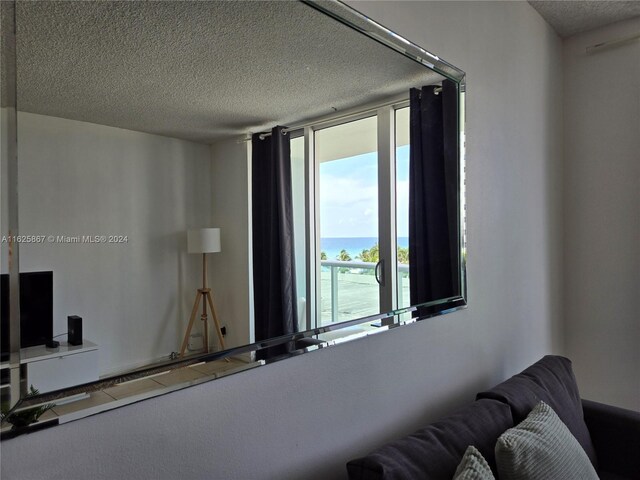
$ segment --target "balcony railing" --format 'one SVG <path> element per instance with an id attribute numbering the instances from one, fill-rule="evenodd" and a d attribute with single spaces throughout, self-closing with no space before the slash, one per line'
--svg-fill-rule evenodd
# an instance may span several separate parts
<path id="1" fill-rule="evenodd" d="M 361 317 L 372 314 L 379 313 L 379 290 L 374 273 L 376 263 L 370 262 L 355 261 L 321 260 L 321 322 L 324 324 Z M 405 264 L 398 264 L 398 279 L 399 307 L 409 305 L 408 279 L 409 266 Z M 330 302 L 330 309 L 326 308 Z M 331 298 L 326 298 L 328 293 Z"/>

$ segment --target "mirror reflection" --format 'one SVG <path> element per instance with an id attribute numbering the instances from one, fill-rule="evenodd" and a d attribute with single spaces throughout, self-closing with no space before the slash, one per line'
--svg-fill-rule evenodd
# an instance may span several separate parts
<path id="1" fill-rule="evenodd" d="M 17 2 L 16 18 L 19 241 L 20 256 L 21 356 L 27 383 L 43 393 L 130 372 L 140 368 L 234 348 L 280 336 L 333 325 L 426 302 L 420 316 L 464 304 L 462 220 L 460 204 L 460 85 L 306 4 L 297 2 L 89 2 Z M 253 353 L 251 348 L 215 365 L 221 372 L 246 368 L 301 347 L 288 341 Z M 328 330 L 306 339 L 307 345 L 384 328 L 391 321 L 379 318 L 345 325 L 347 334 Z M 8 305 L 8 249 L 3 247 L 2 306 Z M 181 372 L 172 381 L 190 381 L 200 377 Z M 51 358 L 64 359 L 64 370 L 50 364 Z"/>

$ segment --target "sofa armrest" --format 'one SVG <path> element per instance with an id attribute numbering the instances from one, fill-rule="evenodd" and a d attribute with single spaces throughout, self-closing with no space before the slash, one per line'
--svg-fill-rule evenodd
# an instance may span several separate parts
<path id="1" fill-rule="evenodd" d="M 640 479 L 640 413 L 583 399 L 582 401 L 584 416 L 596 453 L 600 470 L 616 474 L 631 479 Z"/>

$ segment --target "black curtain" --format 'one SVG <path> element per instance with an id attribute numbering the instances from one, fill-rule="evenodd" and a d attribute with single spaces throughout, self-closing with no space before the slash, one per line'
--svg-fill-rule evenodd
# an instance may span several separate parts
<path id="1" fill-rule="evenodd" d="M 433 85 L 410 90 L 410 163 L 409 186 L 409 249 L 410 295 L 411 304 L 414 305 L 460 295 L 460 282 L 458 200 L 458 117 L 458 87 L 453 81 L 445 80 L 442 85 L 442 92 L 437 94 Z M 434 310 L 419 309 L 413 314 L 418 316 Z"/>
<path id="2" fill-rule="evenodd" d="M 265 136 L 261 139 L 259 134 L 252 135 L 252 200 L 253 270 L 255 325 L 255 339 L 259 341 L 297 332 L 298 326 L 293 220 L 290 145 L 289 135 L 283 132 L 283 127 L 274 127 L 270 136 Z M 289 343 L 257 351 L 257 359 L 267 359 L 288 352 L 291 347 Z"/>

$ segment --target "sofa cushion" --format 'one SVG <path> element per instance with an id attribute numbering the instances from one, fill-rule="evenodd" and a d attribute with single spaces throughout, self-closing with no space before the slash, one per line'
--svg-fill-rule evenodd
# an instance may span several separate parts
<path id="1" fill-rule="evenodd" d="M 530 413 L 525 420 L 501 435 L 498 440 L 495 448 L 498 471 L 500 480 L 570 480 L 574 479 L 587 480 L 599 480 L 596 472 L 584 450 L 565 425 L 548 405 L 541 401 Z"/>
<path id="2" fill-rule="evenodd" d="M 633 477 L 622 476 L 612 473 L 600 470 L 599 472 L 598 470 L 598 475 L 600 480 L 631 480 L 632 478 Z"/>
<path id="3" fill-rule="evenodd" d="M 514 425 L 512 419 L 510 409 L 506 404 L 494 400 L 484 399 L 465 406 L 453 414 L 422 429 L 411 435 L 387 444 L 365 457 L 350 461 L 347 466 L 350 479 L 401 479 L 450 480 L 469 445 L 474 445 L 484 457 L 495 473 L 495 463 L 494 448 L 497 438 L 506 430 Z"/>
<path id="4" fill-rule="evenodd" d="M 589 430 L 592 441 L 598 457 L 599 473 L 602 479 L 617 473 L 622 478 L 640 480 L 640 412 L 630 410 L 583 399 L 582 402 L 585 421 Z"/>
<path id="5" fill-rule="evenodd" d="M 488 391 L 481 392 L 477 395 L 476 399 L 492 399 L 500 401 L 510 406 L 514 422 L 519 424 L 541 400 L 548 404 L 557 414 L 586 452 L 593 465 L 597 470 L 597 461 L 595 451 L 584 418 L 581 400 L 576 381 L 572 369 L 570 360 L 564 357 L 548 355 L 523 371 Z"/>
<path id="6" fill-rule="evenodd" d="M 473 446 L 469 446 L 465 452 L 463 457 L 454 474 L 453 480 L 496 480 L 489 466 L 484 458 L 478 450 Z"/>
<path id="7" fill-rule="evenodd" d="M 600 470 L 599 472 L 598 470 L 598 475 L 600 480 L 634 480 L 634 477 L 624 476 L 622 476 L 618 474 Z"/>

